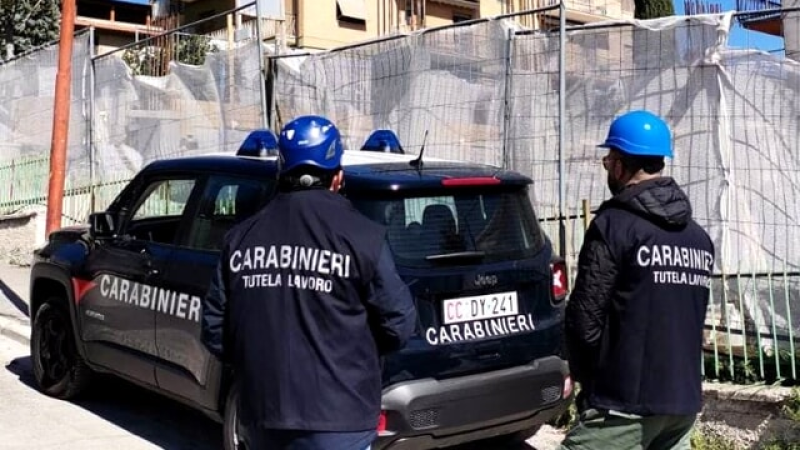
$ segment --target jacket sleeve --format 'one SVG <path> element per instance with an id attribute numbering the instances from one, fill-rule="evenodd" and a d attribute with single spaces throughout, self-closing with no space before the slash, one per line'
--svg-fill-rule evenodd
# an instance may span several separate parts
<path id="1" fill-rule="evenodd" d="M 388 245 L 384 240 L 375 274 L 369 290 L 366 305 L 373 333 L 380 353 L 385 354 L 398 350 L 405 345 L 415 330 L 417 316 L 412 297 L 408 288 L 397 273 L 395 265 Z"/>
<path id="2" fill-rule="evenodd" d="M 226 258 L 221 258 L 213 275 L 209 289 L 205 297 L 203 306 L 201 339 L 204 346 L 213 354 L 225 361 L 225 336 L 227 332 L 226 316 L 227 298 L 226 287 L 223 271 L 223 262 Z"/>
<path id="3" fill-rule="evenodd" d="M 613 291 L 619 271 L 609 248 L 596 226 L 592 224 L 588 230 L 579 256 L 577 276 L 575 286 L 567 304 L 565 322 L 565 335 L 569 358 L 570 370 L 574 379 L 585 384 L 592 378 L 592 370 L 596 364 L 603 332 L 605 327 Z"/>

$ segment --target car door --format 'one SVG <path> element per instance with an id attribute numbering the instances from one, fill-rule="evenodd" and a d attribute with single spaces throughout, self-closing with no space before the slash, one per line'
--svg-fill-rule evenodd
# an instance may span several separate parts
<path id="1" fill-rule="evenodd" d="M 219 254 L 226 232 L 234 226 L 252 215 L 265 204 L 272 189 L 272 182 L 261 179 L 253 179 L 240 176 L 210 175 L 203 185 L 202 194 L 192 215 L 189 226 L 171 257 L 163 282 L 172 292 L 179 292 L 187 298 L 188 316 L 156 315 L 156 342 L 159 356 L 163 363 L 157 369 L 157 381 L 161 388 L 212 409 L 217 406 L 221 372 L 220 362 L 209 353 L 201 342 L 201 309 L 197 306 L 202 303 L 219 258 Z"/>
<path id="2" fill-rule="evenodd" d="M 165 313 L 163 305 L 167 304 L 167 312 L 172 313 L 169 293 L 161 284 L 163 271 L 172 252 L 196 181 L 195 177 L 183 175 L 163 176 L 156 175 L 138 180 L 122 210 L 129 211 L 120 217 L 120 231 L 117 238 L 103 242 L 89 256 L 85 267 L 89 282 L 79 302 L 79 312 L 83 322 L 81 332 L 90 360 L 105 366 L 117 372 L 148 384 L 155 384 L 154 362 L 158 354 L 155 337 L 156 315 Z"/>

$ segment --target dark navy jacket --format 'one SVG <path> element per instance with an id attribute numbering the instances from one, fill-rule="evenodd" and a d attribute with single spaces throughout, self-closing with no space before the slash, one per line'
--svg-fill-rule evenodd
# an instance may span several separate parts
<path id="1" fill-rule="evenodd" d="M 232 364 L 242 388 L 241 420 L 244 425 L 266 428 L 317 431 L 359 431 L 376 429 L 380 412 L 381 384 L 380 355 L 401 348 L 414 331 L 416 316 L 409 290 L 396 273 L 392 257 L 384 238 L 384 228 L 360 214 L 344 197 L 326 190 L 316 189 L 279 194 L 253 217 L 232 229 L 226 237 L 217 273 L 206 300 L 203 318 L 203 341 L 211 351 Z"/>
<path id="2" fill-rule="evenodd" d="M 701 359 L 703 331 L 714 259 L 714 248 L 710 237 L 691 217 L 692 212 L 688 198 L 671 178 L 664 177 L 629 186 L 600 207 L 586 234 L 580 255 L 576 284 L 568 303 L 566 315 L 566 334 L 571 372 L 582 388 L 578 406 L 583 409 L 590 407 L 641 415 L 691 415 L 700 411 L 702 404 L 701 381 Z"/>

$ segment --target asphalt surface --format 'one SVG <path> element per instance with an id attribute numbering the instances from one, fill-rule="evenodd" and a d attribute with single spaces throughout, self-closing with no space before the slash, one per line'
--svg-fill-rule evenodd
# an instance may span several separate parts
<path id="1" fill-rule="evenodd" d="M 61 401 L 42 394 L 35 388 L 28 347 L 5 336 L 0 338 L 0 399 L 0 450 L 45 449 L 72 450 L 116 449 L 135 450 L 165 449 L 178 450 L 209 450 L 221 448 L 221 426 L 202 415 L 171 401 L 119 380 L 100 377 L 84 398 L 73 401 Z"/>

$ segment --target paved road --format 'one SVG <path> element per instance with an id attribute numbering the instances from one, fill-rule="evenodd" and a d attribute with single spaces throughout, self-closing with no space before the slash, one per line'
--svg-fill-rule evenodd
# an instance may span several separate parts
<path id="1" fill-rule="evenodd" d="M 33 388 L 33 379 L 28 347 L 3 335 L 0 339 L 0 424 L 0 450 L 45 449 L 72 450 L 114 449 L 135 450 L 165 449 L 176 450 L 217 450 L 221 448 L 221 426 L 200 414 L 132 385 L 118 380 L 102 379 L 87 398 L 74 402 L 59 401 L 41 394 Z"/>

